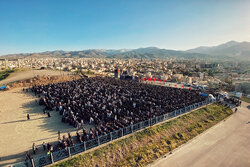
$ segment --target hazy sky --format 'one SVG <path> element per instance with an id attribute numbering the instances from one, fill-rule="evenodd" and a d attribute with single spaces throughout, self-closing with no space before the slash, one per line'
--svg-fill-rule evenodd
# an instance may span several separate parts
<path id="1" fill-rule="evenodd" d="M 80 50 L 94 48 L 112 49 L 125 48 L 133 48 L 153 46 L 162 48 L 183 50 L 203 45 L 216 45 L 230 40 L 243 41 L 250 41 L 250 0 L 87 0 L 4 0 L 0 0 L 0 55 L 12 53 L 45 51 L 50 50 Z"/>

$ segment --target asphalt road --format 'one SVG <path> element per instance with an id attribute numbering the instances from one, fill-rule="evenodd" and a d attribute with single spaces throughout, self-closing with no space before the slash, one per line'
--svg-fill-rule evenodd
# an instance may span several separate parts
<path id="1" fill-rule="evenodd" d="M 250 167 L 250 103 L 243 102 L 242 106 L 238 107 L 238 111 L 225 120 L 216 125 L 179 148 L 173 151 L 173 154 L 166 156 L 158 160 L 149 166 L 156 167 Z"/>

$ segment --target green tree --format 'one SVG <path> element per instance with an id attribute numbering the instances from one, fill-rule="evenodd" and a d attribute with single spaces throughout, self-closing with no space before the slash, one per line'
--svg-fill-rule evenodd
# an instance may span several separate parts
<path id="1" fill-rule="evenodd" d="M 183 74 L 184 76 L 188 76 L 186 75 L 190 76 L 191 73 L 188 71 L 184 71 Z"/>
<path id="2" fill-rule="evenodd" d="M 228 78 L 224 81 L 228 84 L 231 85 L 232 83 L 232 79 Z"/>
<path id="3" fill-rule="evenodd" d="M 196 72 L 200 72 L 202 70 L 200 68 L 196 68 L 195 71 Z"/>
<path id="4" fill-rule="evenodd" d="M 214 76 L 214 72 L 211 70 L 208 71 L 208 76 L 212 76 L 213 77 Z"/>

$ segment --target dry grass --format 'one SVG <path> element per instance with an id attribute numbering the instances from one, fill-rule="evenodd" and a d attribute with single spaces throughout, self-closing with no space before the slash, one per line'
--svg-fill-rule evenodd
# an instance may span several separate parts
<path id="1" fill-rule="evenodd" d="M 250 103 L 250 98 L 246 97 L 241 97 L 240 100 Z"/>
<path id="2" fill-rule="evenodd" d="M 200 109 L 186 115 L 184 115 L 178 118 L 165 123 L 148 128 L 142 131 L 138 132 L 131 136 L 114 142 L 95 150 L 75 157 L 71 159 L 54 165 L 59 167 L 78 166 L 94 167 L 107 166 L 144 166 L 152 162 L 167 153 L 190 140 L 207 129 L 211 127 L 227 117 L 232 114 L 231 110 L 223 106 L 217 104 L 213 104 L 205 108 Z"/>

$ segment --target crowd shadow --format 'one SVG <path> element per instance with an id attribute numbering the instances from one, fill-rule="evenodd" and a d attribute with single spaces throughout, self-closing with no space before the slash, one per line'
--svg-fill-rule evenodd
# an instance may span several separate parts
<path id="1" fill-rule="evenodd" d="M 61 116 L 58 111 L 50 111 L 51 117 L 48 117 L 46 112 L 44 115 L 43 110 L 44 106 L 40 106 L 38 103 L 37 97 L 36 97 L 30 92 L 21 92 L 24 93 L 29 96 L 26 98 L 35 98 L 32 101 L 24 104 L 20 107 L 25 110 L 24 111 L 25 114 L 22 119 L 5 122 L 1 123 L 2 124 L 9 124 L 27 122 L 34 122 L 39 120 L 39 124 L 34 124 L 34 129 L 40 129 L 37 131 L 32 128 L 31 128 L 33 131 L 29 133 L 34 133 L 34 137 L 39 135 L 40 139 L 31 140 L 30 146 L 32 146 L 33 141 L 37 146 L 39 151 L 38 152 L 35 156 L 40 156 L 46 154 L 46 151 L 43 151 L 42 144 L 43 142 L 47 143 L 48 142 L 52 143 L 57 142 L 57 134 L 59 130 L 62 134 L 69 132 L 75 131 L 76 129 L 69 125 L 62 122 L 61 121 Z M 3 156 L 0 157 L 0 166 L 5 166 L 10 165 L 21 162 L 25 160 L 25 153 L 26 151 L 30 151 L 31 155 L 34 156 L 31 150 L 32 149 L 28 150 L 24 150 L 23 152 L 15 154 Z M 44 132 L 52 133 L 54 135 L 41 136 L 40 134 L 41 130 L 44 134 Z M 30 116 L 30 120 L 27 120 L 26 115 L 29 114 Z M 10 163 L 6 161 L 10 160 L 14 160 L 14 162 Z M 21 93 L 19 92 L 14 92 L 17 93 Z M 74 134 L 72 133 L 72 135 L 76 135 Z"/>
<path id="2" fill-rule="evenodd" d="M 8 166 L 25 161 L 25 157 L 26 151 L 30 151 L 29 152 L 31 156 L 31 158 L 35 158 L 39 157 L 43 155 L 46 155 L 47 152 L 43 150 L 43 148 L 42 147 L 38 147 L 38 151 L 37 149 L 36 154 L 33 154 L 33 152 L 30 148 L 30 150 L 26 150 L 22 152 L 15 154 L 5 156 L 1 156 L 0 159 L 0 166 Z M 15 160 L 12 162 L 4 162 L 2 161 L 7 161 L 9 160 Z"/>
<path id="3" fill-rule="evenodd" d="M 71 136 L 76 136 L 76 133 L 77 129 L 68 124 L 61 121 L 62 117 L 59 113 L 59 111 L 49 111 L 51 116 L 52 117 L 48 117 L 47 115 L 48 114 L 43 112 L 44 106 L 41 106 L 38 104 L 39 98 L 37 97 L 31 92 L 22 91 L 21 93 L 27 94 L 27 98 L 30 98 L 35 99 L 29 102 L 22 105 L 21 107 L 24 111 L 25 115 L 19 120 L 4 122 L 2 124 L 20 123 L 23 122 L 34 122 L 38 120 L 39 120 L 39 123 L 34 125 L 34 128 L 31 128 L 31 137 L 33 132 L 34 136 L 38 136 L 39 134 L 39 139 L 30 140 L 30 149 L 32 145 L 35 142 L 38 148 L 38 152 L 35 156 L 35 157 L 45 155 L 47 151 L 43 151 L 42 142 L 48 143 L 55 144 L 58 142 L 58 131 L 62 132 L 61 133 L 61 138 L 64 134 L 65 135 L 67 136 L 67 132 L 71 132 Z M 0 166 L 16 164 L 25 160 L 25 153 L 26 151 L 30 151 L 30 155 L 34 156 L 31 149 L 30 150 L 24 150 L 23 152 L 16 154 L 9 155 L 0 157 L 0 162 Z M 43 136 L 42 137 L 40 133 L 42 130 L 42 133 L 47 132 L 51 134 L 49 135 Z M 2 161 L 7 161 L 10 160 L 15 160 L 15 162 L 9 163 L 1 162 Z M 30 116 L 30 120 L 27 120 L 26 116 L 28 113 Z M 86 125 L 85 129 L 89 129 L 91 127 L 88 125 Z M 13 92 L 16 93 L 20 93 L 20 91 L 18 92 Z M 36 131 L 35 129 L 40 129 Z"/>
<path id="4" fill-rule="evenodd" d="M 38 128 L 44 130 L 42 131 L 52 132 L 56 135 L 59 130 L 62 132 L 66 132 L 76 129 L 74 128 L 68 124 L 61 122 L 61 116 L 58 111 L 46 111 L 45 115 L 43 111 L 44 106 L 40 106 L 34 99 L 34 101 L 27 103 L 22 106 L 26 111 L 26 113 L 30 115 L 30 120 L 36 120 L 41 119 L 42 121 L 42 122 L 39 126 L 38 124 Z M 47 112 L 50 112 L 51 117 L 49 117 L 47 116 Z M 32 116 L 35 117 L 35 118 L 32 118 Z M 36 118 L 37 116 L 39 118 Z"/>
<path id="5" fill-rule="evenodd" d="M 14 164 L 25 160 L 25 152 L 21 152 L 21 153 L 9 155 L 7 156 L 1 156 L 0 159 L 0 166 L 6 166 L 13 165 Z M 14 159 L 16 160 L 12 162 L 7 162 L 3 163 L 1 162 L 11 160 Z"/>
<path id="6" fill-rule="evenodd" d="M 44 119 L 42 118 L 33 118 L 35 119 L 31 119 L 29 120 L 25 119 L 13 121 L 6 122 L 0 123 L 2 124 L 6 124 L 15 123 L 27 121 L 33 121 L 41 119 Z"/>
<path id="7" fill-rule="evenodd" d="M 32 142 L 36 142 L 34 143 L 41 141 L 45 141 L 51 139 L 55 138 L 53 139 L 57 138 L 57 135 L 53 135 L 53 136 L 45 138 L 44 138 L 37 140 L 32 141 Z"/>

